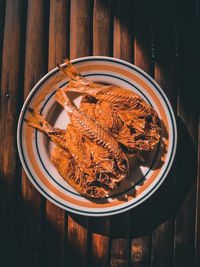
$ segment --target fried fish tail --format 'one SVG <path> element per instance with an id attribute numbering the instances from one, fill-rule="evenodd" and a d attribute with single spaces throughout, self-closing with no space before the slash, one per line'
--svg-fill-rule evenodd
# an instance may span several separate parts
<path id="1" fill-rule="evenodd" d="M 65 67 L 58 64 L 57 65 L 57 66 L 59 69 L 61 71 L 69 77 L 74 81 L 78 82 L 80 84 L 84 85 L 88 85 L 90 82 L 82 76 L 80 72 L 78 72 L 78 71 L 73 65 L 66 57 L 64 60 L 64 61 L 66 65 Z"/>
<path id="2" fill-rule="evenodd" d="M 71 112 L 71 113 L 74 112 L 78 111 L 76 107 L 72 105 L 72 104 L 66 94 L 63 89 L 57 89 L 57 91 L 54 96 L 55 100 L 62 106 L 63 106 L 63 107 L 68 113 Z"/>
<path id="3" fill-rule="evenodd" d="M 49 131 L 53 131 L 54 129 L 43 117 L 39 112 L 34 110 L 35 109 L 29 108 L 28 109 L 28 110 L 30 114 L 30 118 L 26 119 L 28 118 L 23 119 L 27 122 L 27 124 L 30 126 L 48 134 Z"/>
<path id="4" fill-rule="evenodd" d="M 50 125 L 39 112 L 34 110 L 31 108 L 28 109 L 29 113 L 29 117 L 24 119 L 27 123 L 28 125 L 41 131 L 47 134 L 50 138 L 53 143 L 62 148 L 66 150 L 67 150 L 68 145 L 66 141 L 66 131 L 61 129 L 55 128 Z"/>

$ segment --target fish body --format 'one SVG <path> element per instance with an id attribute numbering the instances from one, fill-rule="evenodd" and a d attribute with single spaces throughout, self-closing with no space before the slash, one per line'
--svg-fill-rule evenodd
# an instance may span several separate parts
<path id="1" fill-rule="evenodd" d="M 129 162 L 126 153 L 130 153 L 133 155 L 139 151 L 149 150 L 153 149 L 160 139 L 160 121 L 155 110 L 150 106 L 138 95 L 128 90 L 112 85 L 104 85 L 92 82 L 83 77 L 71 63 L 69 60 L 65 60 L 66 66 L 58 66 L 61 71 L 71 78 L 69 82 L 64 88 L 58 89 L 54 96 L 56 101 L 65 109 L 69 117 L 70 122 L 65 129 L 54 128 L 46 121 L 44 117 L 35 110 L 29 109 L 30 115 L 26 120 L 28 125 L 33 127 L 47 134 L 55 146 L 51 152 L 51 160 L 59 173 L 74 189 L 87 198 L 104 198 L 112 194 L 117 187 L 120 186 L 129 174 Z M 75 91 L 83 94 L 79 108 L 73 105 L 66 94 L 69 91 Z"/>
<path id="2" fill-rule="evenodd" d="M 82 195 L 88 198 L 105 198 L 108 194 L 108 190 L 104 189 L 104 187 L 98 185 L 94 179 L 87 174 L 81 171 L 81 170 L 74 160 L 70 153 L 64 150 L 59 147 L 56 147 L 52 150 L 51 155 L 51 160 L 61 176 L 62 176 L 64 180 L 78 192 Z"/>
<path id="3" fill-rule="evenodd" d="M 159 141 L 161 132 L 160 121 L 157 112 L 149 105 L 140 96 L 129 90 L 112 85 L 104 85 L 92 82 L 81 76 L 81 75 L 71 63 L 70 61 L 66 60 L 66 68 L 59 66 L 60 70 L 70 77 L 71 81 L 63 88 L 66 91 L 75 91 L 84 94 L 81 102 L 80 109 L 91 115 L 93 119 L 109 132 L 118 142 L 122 144 L 126 152 L 135 153 L 138 151 L 148 150 L 152 150 Z"/>
<path id="4" fill-rule="evenodd" d="M 68 98 L 63 89 L 60 89 L 56 92 L 55 97 L 56 101 L 58 101 L 66 110 L 67 111 L 70 118 L 70 121 L 76 128 L 79 131 L 85 136 L 92 140 L 95 143 L 102 146 L 102 147 L 110 152 L 116 160 L 119 170 L 125 173 L 128 173 L 129 169 L 129 165 L 128 160 L 125 154 L 121 148 L 120 147 L 118 143 L 110 134 L 110 133 L 105 130 L 101 125 L 97 123 L 90 117 L 85 114 L 86 113 L 81 112 L 71 104 Z"/>
<path id="5" fill-rule="evenodd" d="M 51 158 L 53 163 L 62 177 L 75 189 L 83 195 L 89 198 L 104 198 L 125 179 L 129 170 L 127 157 L 120 148 L 117 143 L 101 126 L 97 126 L 95 122 L 72 106 L 64 92 L 61 89 L 61 92 L 57 92 L 55 96 L 68 112 L 70 118 L 70 122 L 65 130 L 52 127 L 44 118 L 41 114 L 29 108 L 30 116 L 26 121 L 28 125 L 38 129 L 47 134 L 56 146 L 51 152 Z M 128 165 L 123 165 L 124 161 Z"/>

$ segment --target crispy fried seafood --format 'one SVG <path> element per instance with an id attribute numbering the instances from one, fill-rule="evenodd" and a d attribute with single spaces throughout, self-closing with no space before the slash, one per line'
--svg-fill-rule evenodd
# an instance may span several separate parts
<path id="1" fill-rule="evenodd" d="M 147 151 L 153 149 L 160 139 L 160 125 L 158 116 L 155 110 L 151 107 L 139 96 L 128 90 L 110 85 L 107 86 L 94 83 L 84 78 L 68 60 L 65 60 L 66 67 L 58 66 L 61 71 L 71 78 L 70 82 L 62 89 L 58 89 L 55 95 L 55 99 L 66 111 L 70 119 L 70 122 L 65 129 L 54 128 L 35 110 L 29 109 L 30 114 L 30 118 L 26 119 L 28 125 L 38 129 L 47 134 L 56 147 L 51 152 L 51 159 L 60 174 L 73 188 L 86 197 L 91 198 L 104 198 L 110 195 L 114 189 L 121 185 L 128 175 L 129 171 L 129 164 L 126 153 L 133 154 L 139 151 Z M 75 91 L 83 94 L 79 108 L 73 105 L 66 94 L 69 91 Z"/>
<path id="2" fill-rule="evenodd" d="M 104 85 L 92 82 L 84 78 L 76 69 L 69 60 L 65 60 L 66 68 L 59 66 L 60 70 L 72 79 L 63 90 L 68 91 L 75 91 L 84 94 L 79 110 L 86 113 L 104 128 L 120 143 L 126 148 L 126 152 L 134 153 L 138 151 L 151 150 L 159 142 L 160 136 L 160 122 L 156 111 L 150 106 L 138 95 L 126 89 L 111 85 Z"/>

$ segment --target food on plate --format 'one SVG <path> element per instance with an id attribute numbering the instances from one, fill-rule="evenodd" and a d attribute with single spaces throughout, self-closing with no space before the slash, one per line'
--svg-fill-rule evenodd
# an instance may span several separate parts
<path id="1" fill-rule="evenodd" d="M 94 178 L 89 175 L 88 174 L 83 172 L 70 153 L 66 150 L 61 149 L 61 148 L 56 146 L 52 151 L 51 154 L 51 159 L 53 163 L 57 169 L 60 175 L 77 191 L 81 194 L 89 198 L 106 198 L 104 197 L 108 195 L 108 190 L 99 184 L 95 186 L 94 179 Z"/>
<path id="2" fill-rule="evenodd" d="M 46 133 L 57 146 L 51 153 L 52 161 L 63 178 L 80 193 L 86 197 L 99 198 L 106 197 L 110 191 L 119 186 L 121 182 L 125 179 L 129 171 L 129 164 L 126 155 L 122 150 L 117 141 L 104 129 L 84 113 L 81 112 L 71 104 L 63 89 L 59 89 L 55 95 L 55 99 L 67 110 L 70 118 L 70 123 L 65 130 L 62 130 L 54 128 L 39 114 L 35 110 L 29 109 L 31 116 L 27 121 L 28 125 L 36 128 Z M 72 177 L 71 172 L 74 176 L 74 179 L 68 177 Z M 67 166 L 62 167 L 62 163 Z"/>
<path id="3" fill-rule="evenodd" d="M 66 66 L 62 66 L 58 65 L 59 69 L 72 79 L 70 81 L 63 89 L 66 91 L 74 91 L 85 94 L 84 95 L 81 102 L 80 109 L 81 111 L 89 113 L 91 117 L 114 136 L 116 140 L 124 146 L 126 152 L 134 153 L 138 151 L 147 151 L 153 149 L 160 139 L 160 130 L 161 132 L 160 121 L 157 112 L 140 97 L 140 96 L 129 90 L 112 85 L 104 85 L 92 82 L 93 81 L 88 80 L 81 75 L 67 58 L 65 61 Z"/>
<path id="4" fill-rule="evenodd" d="M 129 173 L 129 162 L 127 154 L 136 155 L 138 151 L 147 151 L 152 150 L 159 141 L 161 128 L 159 119 L 155 110 L 150 106 L 138 95 L 128 90 L 112 85 L 104 85 L 92 82 L 84 78 L 68 60 L 65 60 L 66 66 L 59 66 L 59 69 L 72 79 L 69 82 L 65 87 L 57 89 L 54 98 L 66 111 L 69 117 L 70 122 L 65 129 L 53 128 L 38 111 L 29 108 L 30 115 L 26 120 L 27 124 L 47 134 L 55 146 L 51 152 L 51 160 L 59 173 L 74 189 L 87 198 L 104 198 L 111 195 L 113 191 L 121 186 Z M 75 91 L 83 94 L 79 108 L 73 105 L 67 95 L 69 91 Z"/>

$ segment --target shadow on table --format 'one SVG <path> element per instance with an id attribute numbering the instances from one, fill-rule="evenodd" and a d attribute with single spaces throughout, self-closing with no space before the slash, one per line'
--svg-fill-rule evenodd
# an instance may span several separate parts
<path id="1" fill-rule="evenodd" d="M 135 209 L 131 210 L 131 217 L 130 230 L 131 238 L 140 237 L 150 236 L 153 231 L 160 225 L 170 220 L 173 221 L 177 213 L 184 202 L 185 199 L 193 184 L 197 169 L 196 160 L 196 152 L 194 143 L 192 141 L 188 131 L 186 127 L 180 117 L 177 118 L 178 137 L 177 150 L 175 159 L 172 167 L 168 175 L 158 191 L 153 194 L 150 199 L 146 201 L 141 205 Z M 119 238 L 121 232 L 121 236 L 125 236 L 123 231 L 127 232 L 127 229 L 124 229 L 117 232 L 115 237 Z M 118 223 L 117 218 L 114 224 Z"/>
<path id="2" fill-rule="evenodd" d="M 154 193 L 151 197 L 138 207 L 130 211 L 109 217 L 93 218 L 89 218 L 88 249 L 93 248 L 93 236 L 100 235 L 103 241 L 108 243 L 110 247 L 110 257 L 118 258 L 118 253 L 122 253 L 124 260 L 128 262 L 138 249 L 142 246 L 142 252 L 148 259 L 151 246 L 151 236 L 154 230 L 167 222 L 171 221 L 173 230 L 173 225 L 174 219 L 181 206 L 182 206 L 188 193 L 191 189 L 197 169 L 196 163 L 196 152 L 194 144 L 186 127 L 180 117 L 177 118 L 178 138 L 177 151 L 174 163 L 168 175 L 163 183 L 156 193 Z M 72 216 L 76 221 L 84 227 L 85 227 L 79 216 Z M 168 225 L 167 228 L 162 228 L 161 231 L 169 231 Z M 173 236 L 173 233 L 167 233 L 172 236 Z M 127 254 L 126 251 L 130 251 Z"/>
<path id="3" fill-rule="evenodd" d="M 174 218 L 182 205 L 189 192 L 194 181 L 197 169 L 197 164 L 196 166 L 197 159 L 196 148 L 184 123 L 179 116 L 177 122 L 178 138 L 176 155 L 174 163 L 164 183 L 152 198 L 153 200 L 152 210 L 153 214 L 152 227 L 154 229 L 159 225 L 166 221 Z"/>

